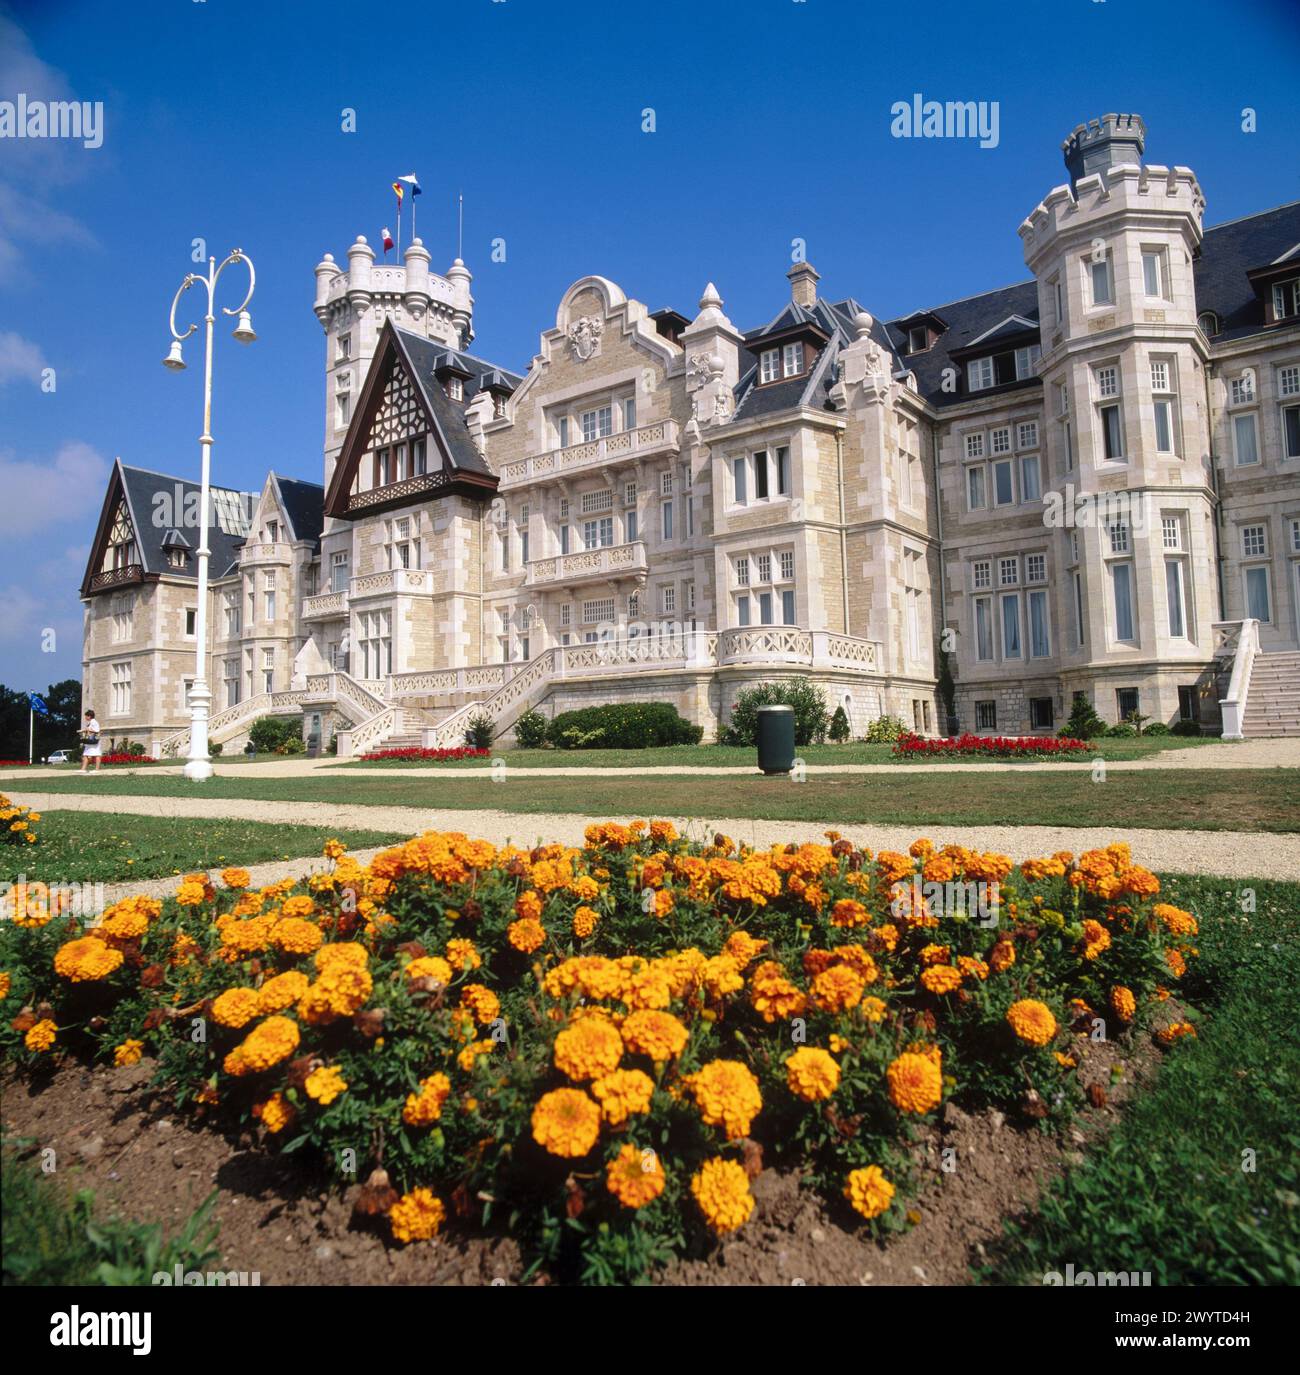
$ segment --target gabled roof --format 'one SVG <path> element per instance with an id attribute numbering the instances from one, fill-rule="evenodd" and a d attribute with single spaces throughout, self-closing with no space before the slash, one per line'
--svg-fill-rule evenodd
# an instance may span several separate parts
<path id="1" fill-rule="evenodd" d="M 757 357 L 767 339 L 787 334 L 798 325 L 810 325 L 826 338 L 812 371 L 804 376 L 757 386 L 758 364 L 754 362 L 743 372 L 735 391 L 737 399 L 734 420 L 743 421 L 797 407 L 826 408 L 829 404 L 828 394 L 835 380 L 839 354 L 856 336 L 855 316 L 863 309 L 854 298 L 837 302 L 818 300 L 811 309 L 790 302 L 770 323 L 743 335 L 746 348 Z M 878 319 L 872 324 L 871 337 L 891 356 L 897 368 L 897 349 Z"/>
<path id="2" fill-rule="evenodd" d="M 1026 333 L 1037 333 L 1039 329 L 1038 321 L 1018 315 L 1011 315 L 962 347 L 967 350 L 986 345 L 991 346 L 1003 341 L 1015 338 Z"/>
<path id="3" fill-rule="evenodd" d="M 164 574 L 170 578 L 197 579 L 197 559 L 189 558 L 183 568 L 171 566 L 167 558 L 168 549 L 194 546 L 197 530 L 188 525 L 188 515 L 198 516 L 200 485 L 190 480 L 125 465 L 118 458 L 113 467 L 82 584 L 82 596 L 90 595 L 91 579 L 100 572 L 119 503 L 124 503 L 134 534 L 140 568 L 140 579 L 153 580 Z M 238 550 L 247 533 L 251 509 L 248 497 L 234 489 L 211 486 L 210 568 L 214 577 L 236 560 Z"/>
<path id="4" fill-rule="evenodd" d="M 281 508 L 289 525 L 289 534 L 293 540 L 309 541 L 318 549 L 323 525 L 324 489 L 322 485 L 283 476 L 273 472 L 270 478 L 277 492 Z"/>
<path id="5" fill-rule="evenodd" d="M 1284 264 L 1300 245 L 1300 201 L 1206 229 L 1194 270 L 1198 312 L 1214 311 L 1222 327 L 1212 340 L 1216 343 L 1285 326 L 1265 325 L 1263 304 L 1247 274 L 1254 269 Z"/>
<path id="6" fill-rule="evenodd" d="M 369 450 L 372 429 L 383 402 L 386 383 L 398 365 L 412 381 L 416 402 L 428 427 L 429 441 L 442 462 L 417 489 L 366 503 L 365 512 L 426 499 L 440 491 L 455 491 L 486 500 L 496 489 L 497 479 L 472 439 L 463 410 L 491 374 L 497 374 L 514 388 L 522 379 L 515 374 L 395 326 L 390 319 L 383 325 L 334 473 L 324 499 L 324 512 L 332 517 L 355 518 L 363 509 L 350 505 L 351 488 L 363 455 Z M 466 366 L 463 402 L 453 402 L 436 376 L 449 356 Z"/>

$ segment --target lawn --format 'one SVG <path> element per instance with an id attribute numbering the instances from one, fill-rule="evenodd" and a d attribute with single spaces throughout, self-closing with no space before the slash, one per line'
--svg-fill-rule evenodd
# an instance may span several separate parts
<path id="1" fill-rule="evenodd" d="M 714 767 L 756 768 L 754 748 L 705 744 L 636 749 L 603 749 L 571 750 L 498 748 L 492 757 L 504 759 L 509 766 L 523 768 L 595 768 Z M 1100 739 L 1091 742 L 1087 762 L 1098 756 L 1109 761 L 1147 759 L 1165 752 L 1205 746 L 1232 747 L 1215 737 L 1162 737 Z M 892 745 L 854 742 L 840 745 L 810 745 L 797 749 L 797 754 L 807 765 L 911 765 L 928 762 L 894 755 Z M 490 768 L 491 760 L 479 758 L 435 763 L 428 760 L 349 760 L 336 766 L 352 770 L 370 770 L 387 767 L 416 767 L 458 770 Z M 943 763 L 987 762 L 958 756 Z M 1032 768 L 1035 761 L 1020 761 L 1022 767 Z"/>
<path id="2" fill-rule="evenodd" d="M 1128 1107 L 1113 1133 L 1048 1193 L 1032 1220 L 1010 1228 L 1006 1247 L 984 1277 L 1003 1283 L 1039 1284 L 1047 1271 L 1149 1271 L 1152 1285 L 1300 1285 L 1300 1032 L 1295 1015 L 1296 969 L 1300 951 L 1300 884 L 1165 877 L 1161 897 L 1200 914 L 1199 958 L 1180 987 L 1206 1012 L 1196 1042 L 1167 1058 L 1153 1087 Z M 1254 913 L 1240 910 L 1247 891 L 1253 893 Z"/>
<path id="3" fill-rule="evenodd" d="M 325 841 L 335 835 L 353 849 L 386 845 L 405 838 L 390 832 L 336 829 L 312 825 L 122 815 L 81 810 L 44 811 L 35 827 L 41 840 L 34 847 L 0 849 L 0 879 L 14 880 L 20 875 L 49 882 L 112 882 L 163 877 L 198 869 L 318 855 Z"/>
<path id="4" fill-rule="evenodd" d="M 564 813 L 600 817 L 661 816 L 812 821 L 836 825 L 873 823 L 939 827 L 965 825 L 1039 825 L 1300 832 L 1300 770 L 1110 771 L 1105 782 L 1093 782 L 1090 772 L 1037 772 L 1029 768 L 973 776 L 974 787 L 950 772 L 812 776 L 800 784 L 784 778 L 709 776 L 645 776 L 631 782 L 626 776 L 529 777 L 526 770 L 508 771 L 502 781 L 463 778 L 451 792 L 430 775 L 368 777 L 357 771 L 293 777 L 218 776 L 198 786 L 178 776 L 125 776 L 111 784 L 112 795 L 302 801 L 506 811 L 523 814 Z M 32 780 L 43 794 L 105 793 L 102 780 Z"/>

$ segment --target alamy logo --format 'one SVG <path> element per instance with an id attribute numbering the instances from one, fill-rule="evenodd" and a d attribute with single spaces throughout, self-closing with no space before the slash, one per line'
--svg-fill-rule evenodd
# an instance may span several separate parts
<path id="1" fill-rule="evenodd" d="M 1077 1270 L 1072 1263 L 1066 1265 L 1064 1273 L 1056 1271 L 1045 1272 L 1042 1281 L 1044 1285 L 1060 1287 L 1150 1287 L 1152 1283 L 1151 1272 L 1094 1272 Z"/>
<path id="2" fill-rule="evenodd" d="M 977 138 L 982 148 L 996 148 L 999 142 L 1000 107 L 998 101 L 949 101 L 925 100 L 921 93 L 914 93 L 910 102 L 900 99 L 891 105 L 891 134 L 896 138 Z"/>
<path id="3" fill-rule="evenodd" d="M 0 138 L 29 139 L 63 139 L 80 140 L 86 149 L 98 149 L 103 143 L 103 101 L 48 101 L 28 98 L 27 93 L 18 93 L 16 100 L 0 100 Z"/>
<path id="4" fill-rule="evenodd" d="M 130 1346 L 134 1355 L 147 1355 L 151 1350 L 151 1313 L 111 1313 L 83 1312 L 75 1305 L 67 1312 L 55 1312 L 51 1318 L 50 1344 L 56 1346 Z"/>

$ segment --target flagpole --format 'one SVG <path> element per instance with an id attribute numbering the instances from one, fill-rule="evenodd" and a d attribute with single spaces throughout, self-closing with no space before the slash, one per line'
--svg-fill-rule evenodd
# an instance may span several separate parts
<path id="1" fill-rule="evenodd" d="M 402 199 L 400 194 L 397 199 L 397 226 L 396 249 L 397 258 L 400 263 L 401 259 L 401 223 Z"/>
<path id="2" fill-rule="evenodd" d="M 413 243 L 417 236 L 416 219 L 416 202 L 417 198 L 413 192 L 411 199 L 412 207 L 412 241 Z"/>
<path id="3" fill-rule="evenodd" d="M 457 257 L 463 259 L 463 193 L 458 193 L 458 244 Z"/>
<path id="4" fill-rule="evenodd" d="M 34 710 L 29 701 L 29 766 L 33 764 L 34 750 Z"/>

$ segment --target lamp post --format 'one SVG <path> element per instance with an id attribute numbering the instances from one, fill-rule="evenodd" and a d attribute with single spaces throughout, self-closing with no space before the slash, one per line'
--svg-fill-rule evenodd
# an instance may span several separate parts
<path id="1" fill-rule="evenodd" d="M 225 315 L 239 317 L 232 337 L 244 344 L 256 340 L 247 306 L 255 289 L 255 274 L 252 261 L 237 248 L 219 266 L 211 256 L 206 276 L 188 273 L 175 295 L 170 314 L 171 347 L 163 365 L 178 372 L 186 367 L 182 354 L 182 342 L 199 328 L 192 323 L 183 334 L 176 329 L 176 311 L 183 294 L 198 283 L 206 288 L 203 430 L 199 440 L 201 448 L 201 476 L 197 586 L 195 679 L 190 694 L 191 723 L 189 756 L 182 773 L 193 782 L 211 778 L 213 771 L 209 756 L 208 734 L 211 694 L 207 681 L 207 619 L 210 507 L 210 483 L 212 360 L 215 286 L 223 270 L 232 263 L 245 263 L 250 276 L 247 294 L 238 308 L 222 308 Z"/>

